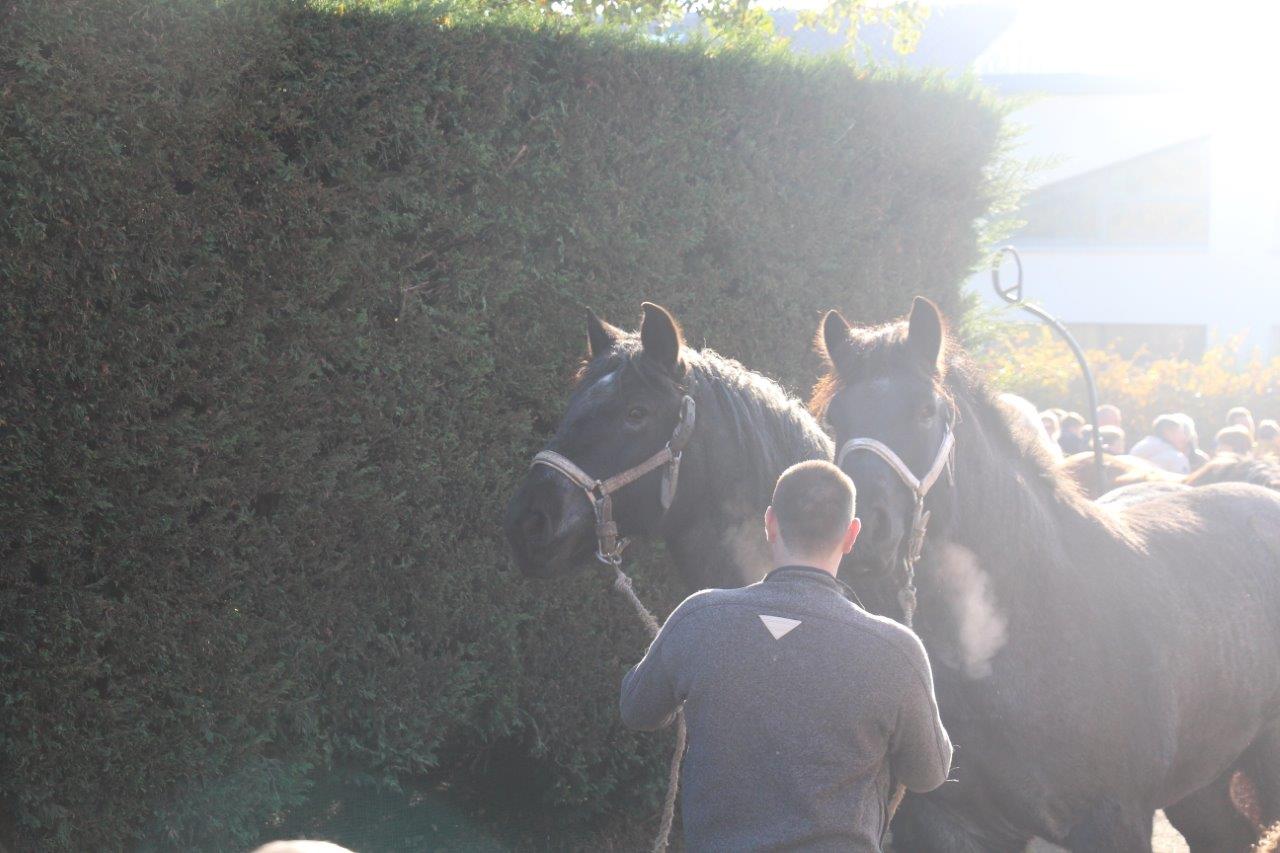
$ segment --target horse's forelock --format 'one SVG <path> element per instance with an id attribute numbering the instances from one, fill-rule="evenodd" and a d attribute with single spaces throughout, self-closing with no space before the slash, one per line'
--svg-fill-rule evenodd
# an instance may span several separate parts
<path id="1" fill-rule="evenodd" d="M 904 319 L 877 326 L 851 326 L 846 344 L 836 352 L 823 351 L 829 363 L 828 371 L 814 386 L 810 394 L 809 408 L 812 414 L 819 419 L 823 418 L 833 398 L 843 389 L 866 379 L 890 375 L 905 370 L 918 370 L 923 377 L 943 380 L 952 370 L 954 365 L 963 369 L 964 355 L 952 343 L 944 325 L 943 351 L 946 358 L 941 376 L 930 376 L 928 371 L 918 363 L 908 346 L 908 321 Z M 938 389 L 948 404 L 952 403 L 946 382 L 938 381 Z"/>
<path id="2" fill-rule="evenodd" d="M 643 358 L 643 349 L 637 333 L 627 333 L 611 350 L 594 358 L 586 358 L 580 363 L 571 380 L 572 391 L 587 386 L 612 373 L 633 378 L 648 386 L 683 393 L 687 390 L 691 364 L 697 362 L 699 354 L 684 347 L 681 352 L 681 363 L 684 368 L 684 375 L 677 378 L 648 359 Z"/>

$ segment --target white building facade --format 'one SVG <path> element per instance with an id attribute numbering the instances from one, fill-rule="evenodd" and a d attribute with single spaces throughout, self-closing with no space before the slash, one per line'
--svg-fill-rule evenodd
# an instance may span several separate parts
<path id="1" fill-rule="evenodd" d="M 1012 118 L 1024 127 L 1016 154 L 1047 165 L 1035 173 L 1021 213 L 1027 224 L 1011 239 L 1024 261 L 1026 295 L 1065 321 L 1087 345 L 1196 357 L 1208 345 L 1239 342 L 1239 358 L 1280 357 L 1280 109 L 1265 74 L 1231 86 L 1210 68 L 1181 82 L 1094 71 L 1132 71 L 1133 56 L 1110 57 L 1105 44 L 1088 49 L 1052 17 L 1017 16 L 973 63 L 981 78 L 999 91 L 1032 100 Z M 982 273 L 969 284 L 991 305 L 1000 304 L 991 292 L 989 274 Z M 1203 56 L 1187 55 L 1183 64 L 1207 63 Z M 1115 52 L 1136 46 L 1130 37 Z"/>

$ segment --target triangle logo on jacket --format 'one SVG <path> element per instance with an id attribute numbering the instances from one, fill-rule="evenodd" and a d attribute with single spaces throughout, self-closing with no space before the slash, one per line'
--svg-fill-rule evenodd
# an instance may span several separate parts
<path id="1" fill-rule="evenodd" d="M 775 639 L 781 639 L 795 628 L 801 624 L 800 620 L 791 619 L 783 617 L 773 616 L 769 616 L 761 614 L 759 617 L 766 628 Z"/>

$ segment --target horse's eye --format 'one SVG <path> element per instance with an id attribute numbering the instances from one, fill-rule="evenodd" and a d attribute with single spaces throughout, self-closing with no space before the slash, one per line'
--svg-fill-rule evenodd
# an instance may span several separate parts
<path id="1" fill-rule="evenodd" d="M 937 402 L 931 400 L 923 406 L 920 415 L 922 420 L 930 420 L 937 414 Z"/>
<path id="2" fill-rule="evenodd" d="M 644 420 L 648 413 L 648 410 L 642 406 L 632 406 L 627 413 L 627 420 L 634 422 L 638 422 Z"/>

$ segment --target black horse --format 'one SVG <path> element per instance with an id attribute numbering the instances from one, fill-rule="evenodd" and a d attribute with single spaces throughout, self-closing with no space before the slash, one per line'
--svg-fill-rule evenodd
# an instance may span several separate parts
<path id="1" fill-rule="evenodd" d="M 968 361 L 949 342 L 935 305 L 918 298 L 908 320 L 873 329 L 853 329 L 834 311 L 824 319 L 821 336 L 831 369 L 815 390 L 813 405 L 835 430 L 838 448 L 854 437 L 879 439 L 919 478 L 934 464 L 950 430 L 954 437 L 954 459 L 925 499 L 927 533 L 915 573 L 919 604 L 913 622 L 933 661 L 939 706 L 957 747 L 952 779 L 933 794 L 907 797 L 893 825 L 896 847 L 911 851 L 1021 851 L 1033 835 L 1079 851 L 1151 851 L 1152 812 L 1161 806 L 1195 851 L 1246 850 L 1259 829 L 1233 808 L 1229 789 L 1237 769 L 1254 781 L 1264 824 L 1280 816 L 1280 494 L 1239 483 L 1182 490 L 1117 511 L 1097 506 L 1057 472 L 1051 459 L 1011 425 Z M 916 501 L 882 456 L 861 449 L 845 454 L 843 466 L 856 482 L 863 533 L 844 574 L 872 610 L 902 619 L 899 595 Z"/>
<path id="2" fill-rule="evenodd" d="M 665 309 L 646 302 L 640 332 L 630 334 L 588 315 L 589 358 L 578 375 L 564 418 L 546 448 L 564 456 L 593 478 L 604 479 L 634 467 L 661 450 L 679 423 L 682 398 L 687 394 L 696 404 L 696 421 L 690 442 L 683 452 L 673 503 L 664 511 L 660 495 L 661 470 L 655 470 L 613 494 L 613 512 L 622 536 L 663 536 L 687 589 L 740 586 L 758 579 L 768 569 L 762 517 L 778 475 L 790 465 L 809 459 L 831 459 L 831 442 L 802 403 L 787 395 L 775 382 L 707 349 L 695 351 L 684 346 L 680 327 Z M 593 508 L 584 491 L 559 471 L 540 465 L 532 467 L 507 505 L 505 531 L 518 567 L 529 576 L 549 577 L 590 562 L 597 543 Z"/>

